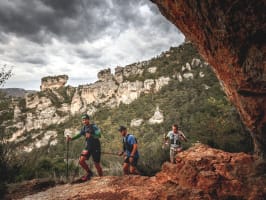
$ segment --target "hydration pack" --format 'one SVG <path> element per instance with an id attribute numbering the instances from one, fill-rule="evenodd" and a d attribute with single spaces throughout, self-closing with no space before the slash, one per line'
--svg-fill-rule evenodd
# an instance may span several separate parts
<path id="1" fill-rule="evenodd" d="M 126 151 L 127 150 L 131 152 L 133 149 L 133 145 L 129 144 L 128 139 L 128 137 L 132 134 L 128 134 L 125 138 L 124 140 L 123 138 L 123 150 Z M 136 142 L 137 144 L 137 139 L 133 136 Z"/>
<path id="2" fill-rule="evenodd" d="M 101 131 L 99 127 L 95 124 L 92 124 L 93 132 L 93 137 L 96 138 L 101 138 Z"/>
<path id="3" fill-rule="evenodd" d="M 181 145 L 180 139 L 180 135 L 179 134 L 175 135 L 173 132 L 172 134 L 169 139 L 170 139 L 170 143 L 174 145 Z"/>

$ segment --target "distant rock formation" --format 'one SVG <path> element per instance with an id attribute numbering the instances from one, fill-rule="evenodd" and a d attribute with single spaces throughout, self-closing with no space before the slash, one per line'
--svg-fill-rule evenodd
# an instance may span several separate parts
<path id="1" fill-rule="evenodd" d="M 111 73 L 111 69 L 109 68 L 107 69 L 102 70 L 98 73 L 97 77 L 98 75 L 98 80 L 101 81 L 109 81 L 113 79 L 113 75 Z"/>
<path id="2" fill-rule="evenodd" d="M 57 76 L 51 76 L 43 77 L 41 80 L 41 84 L 40 88 L 42 92 L 43 91 L 47 89 L 57 89 L 57 88 L 65 86 L 65 85 L 68 80 L 68 76 L 66 75 L 61 75 Z"/>
<path id="3" fill-rule="evenodd" d="M 159 124 L 163 122 L 164 121 L 164 117 L 162 113 L 161 113 L 159 108 L 157 105 L 154 115 L 149 119 L 149 123 L 152 124 Z"/>
<path id="4" fill-rule="evenodd" d="M 32 149 L 42 147 L 43 144 L 54 145 L 57 141 L 48 133 L 44 129 L 52 125 L 58 125 L 67 121 L 72 116 L 85 112 L 92 116 L 100 107 L 105 107 L 114 108 L 122 104 L 129 104 L 140 97 L 143 94 L 155 93 L 160 91 L 162 87 L 170 83 L 170 80 L 177 79 L 181 82 L 185 78 L 188 70 L 192 77 L 196 77 L 195 68 L 203 69 L 209 65 L 197 58 L 192 58 L 191 60 L 187 60 L 184 65 L 185 69 L 183 72 L 180 68 L 174 75 L 164 76 L 155 75 L 158 68 L 153 65 L 148 65 L 149 61 L 136 63 L 122 67 L 116 67 L 114 75 L 110 69 L 101 70 L 98 74 L 98 80 L 94 83 L 83 85 L 77 87 L 65 86 L 68 79 L 68 75 L 62 75 L 51 77 L 46 77 L 42 78 L 41 92 L 37 92 L 33 94 L 27 94 L 24 100 L 20 102 L 13 101 L 14 121 L 8 123 L 6 130 L 11 133 L 7 139 L 11 142 L 21 142 L 27 139 L 25 135 L 31 131 L 31 137 L 38 135 L 38 139 L 34 137 L 32 142 L 23 148 L 24 151 L 30 152 Z M 157 107 L 154 116 L 149 119 L 132 121 L 131 126 L 138 126 L 146 122 L 151 124 L 162 123 L 164 119 L 163 115 Z M 160 55 L 165 56 L 173 54 L 170 50 Z M 145 79 L 144 72 L 150 77 Z M 154 114 L 150 113 L 151 117 Z M 140 79 L 135 77 L 141 77 Z"/>
<path id="5" fill-rule="evenodd" d="M 6 94 L 6 96 L 11 97 L 25 97 L 26 94 L 32 94 L 37 92 L 38 91 L 31 90 L 27 90 L 19 88 L 4 88 L 2 89 L 1 87 L 0 92 L 2 92 Z"/>
<path id="6" fill-rule="evenodd" d="M 135 127 L 133 126 L 138 127 L 143 123 L 143 119 L 132 119 L 130 125 L 131 127 Z"/>

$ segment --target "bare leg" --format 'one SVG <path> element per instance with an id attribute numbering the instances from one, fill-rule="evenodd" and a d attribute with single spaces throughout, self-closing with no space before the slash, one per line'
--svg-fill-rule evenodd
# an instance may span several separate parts
<path id="1" fill-rule="evenodd" d="M 97 170 L 97 172 L 99 176 L 103 176 L 103 173 L 102 168 L 100 164 L 101 163 L 98 163 L 94 162 L 95 167 Z"/>
<path id="2" fill-rule="evenodd" d="M 131 166 L 130 167 L 130 174 L 139 175 L 140 174 L 136 168 L 137 167 Z"/>
<path id="3" fill-rule="evenodd" d="M 128 175 L 129 173 L 129 164 L 128 163 L 124 163 L 123 165 L 123 169 L 124 175 Z"/>
<path id="4" fill-rule="evenodd" d="M 174 163 L 172 164 L 176 163 L 176 156 L 177 154 L 175 150 L 174 149 L 170 149 L 170 159 L 171 163 Z"/>
<path id="5" fill-rule="evenodd" d="M 88 175 L 90 172 L 90 170 L 86 162 L 86 157 L 84 156 L 80 156 L 79 163 L 80 165 L 86 172 Z"/>

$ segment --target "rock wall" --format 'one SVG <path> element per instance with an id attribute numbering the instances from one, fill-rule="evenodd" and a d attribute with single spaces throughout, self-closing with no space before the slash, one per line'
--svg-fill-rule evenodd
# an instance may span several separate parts
<path id="1" fill-rule="evenodd" d="M 226 93 L 229 98 L 234 104 L 242 117 L 243 121 L 249 129 L 254 140 L 255 152 L 259 155 L 265 158 L 266 154 L 266 64 L 265 60 L 266 54 L 265 40 L 266 30 L 265 22 L 266 16 L 266 8 L 265 1 L 251 1 L 247 0 L 225 1 L 214 0 L 202 1 L 194 1 L 180 0 L 176 1 L 170 0 L 150 0 L 157 4 L 162 14 L 179 28 L 185 35 L 188 40 L 196 44 L 201 54 L 212 66 L 217 76 L 223 84 Z"/>
<path id="2" fill-rule="evenodd" d="M 68 76 L 66 75 L 60 75 L 58 76 L 53 76 L 43 77 L 41 81 L 41 85 L 40 87 L 41 91 L 43 91 L 47 89 L 54 89 L 65 86 L 66 83 L 68 79 Z"/>

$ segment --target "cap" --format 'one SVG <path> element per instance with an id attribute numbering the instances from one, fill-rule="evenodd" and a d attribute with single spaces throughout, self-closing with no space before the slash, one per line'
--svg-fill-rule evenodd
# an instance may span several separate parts
<path id="1" fill-rule="evenodd" d="M 127 129 L 125 126 L 120 126 L 118 130 L 120 132 Z"/>
<path id="2" fill-rule="evenodd" d="M 87 114 L 82 114 L 81 118 L 84 119 L 90 119 L 89 115 Z"/>

